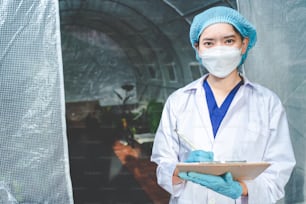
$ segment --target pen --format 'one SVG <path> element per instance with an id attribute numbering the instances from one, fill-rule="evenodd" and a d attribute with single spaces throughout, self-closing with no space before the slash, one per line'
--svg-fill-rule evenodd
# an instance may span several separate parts
<path id="1" fill-rule="evenodd" d="M 199 148 L 196 148 L 194 144 L 191 142 L 185 137 L 181 134 L 179 133 L 177 129 L 173 130 L 176 132 L 179 137 L 180 138 L 186 143 L 190 146 L 188 147 L 191 147 L 192 152 L 193 150 L 197 150 Z"/>
<path id="2" fill-rule="evenodd" d="M 176 132 L 179 137 L 180 138 L 186 143 L 190 146 L 192 151 L 195 150 L 199 149 L 197 148 L 196 147 L 196 146 L 188 139 L 186 137 L 179 133 L 177 129 L 173 130 Z M 206 163 L 218 163 L 222 164 L 227 163 L 245 163 L 248 161 L 244 160 L 227 160 L 223 161 L 219 161 L 203 162 Z"/>

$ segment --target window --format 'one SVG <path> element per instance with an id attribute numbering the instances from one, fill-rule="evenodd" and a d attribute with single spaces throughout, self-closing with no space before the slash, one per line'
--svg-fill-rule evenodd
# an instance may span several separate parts
<path id="1" fill-rule="evenodd" d="M 175 69 L 175 63 L 169 63 L 171 64 L 166 64 L 165 67 L 168 73 L 169 80 L 172 81 L 177 81 L 177 79 Z"/>
<path id="2" fill-rule="evenodd" d="M 147 65 L 148 71 L 150 75 L 150 76 L 152 79 L 156 79 L 157 78 L 157 74 L 153 64 L 149 64 L 151 65 Z"/>
<path id="3" fill-rule="evenodd" d="M 207 72 L 206 69 L 203 68 L 200 64 L 196 62 L 193 62 L 189 64 L 190 69 L 193 81 L 194 80 L 195 80 L 199 78 Z"/>

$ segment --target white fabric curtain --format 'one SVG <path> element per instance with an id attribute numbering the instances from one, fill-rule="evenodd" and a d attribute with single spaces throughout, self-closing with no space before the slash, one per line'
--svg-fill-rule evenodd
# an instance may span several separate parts
<path id="1" fill-rule="evenodd" d="M 62 63 L 59 20 L 58 0 L 0 0 L 0 7 L 0 63 L 0 142 L 0 203 L 10 204 L 21 203 L 63 203 L 68 204 L 73 202 L 71 182 L 70 178 L 65 119 L 65 110 Z"/>
<path id="2" fill-rule="evenodd" d="M 297 161 L 296 167 L 286 188 L 286 197 L 278 203 L 297 204 L 305 203 L 306 188 L 305 187 L 305 172 L 306 154 L 305 150 L 306 136 L 306 55 L 306 0 L 291 0 L 293 1 L 277 0 L 270 1 L 262 0 L 241 0 L 237 2 L 239 11 L 249 19 L 256 27 L 258 34 L 258 41 L 248 57 L 245 67 L 246 75 L 252 80 L 260 83 L 271 89 L 279 95 L 286 109 L 288 117 L 293 144 Z"/>

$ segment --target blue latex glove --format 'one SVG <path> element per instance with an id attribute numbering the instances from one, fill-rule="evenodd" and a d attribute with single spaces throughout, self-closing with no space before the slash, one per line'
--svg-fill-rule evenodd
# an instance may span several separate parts
<path id="1" fill-rule="evenodd" d="M 230 172 L 228 172 L 221 176 L 217 176 L 204 174 L 193 172 L 180 172 L 179 175 L 180 178 L 186 180 L 199 184 L 208 188 L 221 194 L 229 197 L 233 199 L 236 199 L 241 196 L 242 192 L 242 188 L 239 182 L 233 180 L 232 176 Z"/>
<path id="2" fill-rule="evenodd" d="M 197 150 L 190 152 L 188 156 L 186 161 L 184 161 L 188 163 L 197 162 L 208 162 L 213 161 L 213 156 L 214 158 L 213 152 L 208 152 L 201 150 Z"/>

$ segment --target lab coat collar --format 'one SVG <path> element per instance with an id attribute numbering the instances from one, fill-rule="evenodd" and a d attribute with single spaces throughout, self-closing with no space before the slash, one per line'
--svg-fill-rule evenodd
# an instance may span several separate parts
<path id="1" fill-rule="evenodd" d="M 240 74 L 240 75 L 244 81 L 244 85 L 254 89 L 256 88 L 255 84 L 248 79 L 244 74 Z"/>
<path id="2" fill-rule="evenodd" d="M 188 92 L 193 91 L 197 91 L 198 89 L 202 89 L 203 87 L 203 83 L 206 78 L 207 78 L 208 74 L 206 74 L 204 75 L 200 78 L 194 81 L 187 85 L 184 88 L 183 87 L 184 91 Z M 244 82 L 243 86 L 249 87 L 253 89 L 257 88 L 256 87 L 255 84 L 248 79 L 245 75 L 241 74 L 242 79 L 243 77 Z"/>

